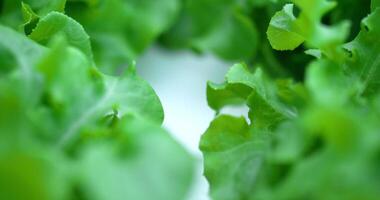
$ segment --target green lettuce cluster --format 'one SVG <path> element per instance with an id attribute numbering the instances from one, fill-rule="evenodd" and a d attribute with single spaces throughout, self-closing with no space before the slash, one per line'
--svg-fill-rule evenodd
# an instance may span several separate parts
<path id="1" fill-rule="evenodd" d="M 134 61 L 154 42 L 171 49 L 190 49 L 199 53 L 211 53 L 224 60 L 239 62 L 230 68 L 223 84 L 207 83 L 207 98 L 209 106 L 216 111 L 216 116 L 200 140 L 200 148 L 204 156 L 204 173 L 210 184 L 210 197 L 216 200 L 277 200 L 285 199 L 340 200 L 355 199 L 376 200 L 380 195 L 380 9 L 380 0 L 156 0 L 0 0 L 0 199 L 13 200 L 125 200 L 178 200 L 186 198 L 193 178 L 194 160 L 161 126 L 164 116 L 160 101 L 151 87 L 137 75 Z M 222 114 L 226 106 L 245 105 L 249 108 L 248 118 Z"/>
<path id="2" fill-rule="evenodd" d="M 194 158 L 161 128 L 164 115 L 160 101 L 151 87 L 136 74 L 135 64 L 131 62 L 115 75 L 108 75 L 102 70 L 119 60 L 107 56 L 118 56 L 118 50 L 108 48 L 119 48 L 106 41 L 121 39 L 111 34 L 119 34 L 116 30 L 104 37 L 88 21 L 85 28 L 75 20 L 64 13 L 64 7 L 73 4 L 92 4 L 96 1 L 81 2 L 49 1 L 22 1 L 6 0 L 0 2 L 0 174 L 0 200 L 122 200 L 126 199 L 151 200 L 174 200 L 185 199 L 193 178 Z M 164 24 L 152 22 L 144 27 L 130 26 L 150 35 L 143 36 L 145 41 L 133 48 L 137 51 L 155 36 L 161 29 Z M 144 29 L 155 29 L 154 33 Z M 89 8 L 88 12 L 97 12 Z M 148 4 L 153 9 L 156 5 Z M 106 1 L 117 3 L 122 1 Z"/>
<path id="3" fill-rule="evenodd" d="M 208 105 L 216 111 L 217 115 L 201 138 L 200 147 L 204 156 L 205 175 L 210 184 L 210 193 L 212 198 L 218 200 L 291 199 L 336 200 L 359 199 L 374 200 L 380 197 L 380 37 L 380 12 L 378 0 L 366 4 L 361 1 L 355 1 L 367 6 L 368 14 L 357 24 L 357 16 L 347 16 L 360 8 L 347 4 L 354 1 L 302 0 L 293 0 L 273 15 L 266 30 L 268 41 L 274 50 L 295 50 L 288 54 L 295 59 L 303 54 L 310 56 L 305 67 L 298 62 L 287 62 L 306 71 L 299 81 L 294 73 L 289 76 L 275 76 L 265 71 L 265 63 L 254 63 L 252 69 L 244 64 L 235 64 L 227 73 L 225 82 L 221 84 L 209 83 L 207 89 Z M 244 104 L 249 108 L 248 118 L 221 114 L 226 106 Z"/>

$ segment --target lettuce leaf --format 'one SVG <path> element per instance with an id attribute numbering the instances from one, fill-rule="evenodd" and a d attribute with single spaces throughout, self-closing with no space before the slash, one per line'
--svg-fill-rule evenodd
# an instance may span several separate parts
<path id="1" fill-rule="evenodd" d="M 10 28 L 0 25 L 0 58 L 0 87 L 0 199 L 19 200 L 23 199 L 40 200 L 93 199 L 103 200 L 136 199 L 170 199 L 174 200 L 185 199 L 193 178 L 194 160 L 161 126 L 163 119 L 163 111 L 160 101 L 151 87 L 136 74 L 135 66 L 131 66 L 120 76 L 105 75 L 95 67 L 93 59 L 87 53 L 91 53 L 90 42 L 82 27 L 76 22 L 63 14 L 53 11 L 41 18 L 29 37 L 15 31 Z M 25 188 L 20 193 L 20 187 Z M 41 43 L 34 42 L 31 38 Z"/>
<path id="2" fill-rule="evenodd" d="M 285 5 L 282 11 L 276 13 L 269 24 L 268 37 L 274 49 L 291 50 L 306 42 L 306 46 L 313 48 L 314 55 L 321 54 L 305 66 L 306 71 L 302 80 L 296 82 L 288 78 L 267 76 L 260 63 L 254 63 L 253 67 L 249 68 L 242 64 L 232 66 L 226 77 L 226 81 L 222 84 L 209 83 L 207 88 L 208 102 L 211 108 L 217 111 L 216 116 L 200 140 L 200 148 L 204 156 L 205 175 L 210 184 L 210 194 L 213 199 L 223 200 L 246 199 L 335 199 L 359 199 L 376 200 L 379 195 L 379 164 L 378 153 L 380 148 L 379 121 L 378 64 L 377 57 L 380 53 L 378 43 L 379 9 L 375 10 L 361 21 L 361 30 L 352 42 L 344 44 L 349 30 L 342 23 L 325 25 L 324 15 L 334 7 L 333 1 L 298 1 L 292 1 L 301 10 L 296 15 L 292 4 Z M 219 114 L 226 105 L 245 104 L 250 108 L 248 118 Z M 299 57 L 296 48 L 293 57 Z"/>
<path id="3" fill-rule="evenodd" d="M 335 2 L 324 0 L 293 0 L 294 4 L 301 10 L 299 16 L 295 17 L 293 13 L 293 4 L 288 4 L 284 6 L 283 10 L 276 13 L 273 17 L 267 32 L 268 38 L 273 48 L 277 50 L 293 50 L 304 42 L 306 41 L 308 46 L 320 49 L 326 56 L 333 57 L 339 56 L 339 49 L 336 47 L 344 43 L 349 33 L 349 22 L 345 21 L 333 26 L 328 26 L 322 23 L 322 17 L 336 6 Z"/>

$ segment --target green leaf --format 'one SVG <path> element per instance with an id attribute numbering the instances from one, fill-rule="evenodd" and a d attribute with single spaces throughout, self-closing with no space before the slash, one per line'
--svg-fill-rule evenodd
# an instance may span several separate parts
<path id="1" fill-rule="evenodd" d="M 269 127 L 276 124 L 283 119 L 295 117 L 297 115 L 294 107 L 288 106 L 290 107 L 285 106 L 281 101 L 277 85 L 272 82 L 269 77 L 266 76 L 263 71 L 259 68 L 252 74 L 244 64 L 235 64 L 229 71 L 226 76 L 226 82 L 224 85 L 217 87 L 213 84 L 208 83 L 208 101 L 210 106 L 216 110 L 220 110 L 223 106 L 231 104 L 239 103 L 245 100 L 250 109 L 249 116 L 253 124 L 258 127 Z"/>
<path id="2" fill-rule="evenodd" d="M 211 198 L 220 200 L 251 199 L 313 199 L 317 200 L 328 199 L 362 199 L 375 200 L 379 194 L 379 175 L 378 168 L 380 164 L 378 156 L 380 143 L 379 128 L 378 61 L 378 22 L 380 18 L 377 8 L 363 20 L 360 34 L 351 42 L 343 46 L 347 33 L 354 34 L 356 29 L 349 31 L 345 22 L 331 26 L 347 17 L 356 25 L 359 18 L 369 11 L 369 1 L 352 2 L 348 1 L 333 10 L 336 2 L 324 0 L 293 0 L 299 11 L 293 11 L 293 5 L 287 3 L 282 11 L 276 13 L 271 22 L 267 32 L 273 47 L 280 50 L 295 49 L 294 53 L 288 52 L 279 52 L 268 58 L 272 62 L 282 59 L 286 60 L 286 67 L 301 67 L 302 76 L 296 84 L 291 78 L 268 77 L 257 66 L 271 62 L 261 63 L 260 59 L 254 61 L 256 68 L 253 73 L 243 65 L 234 65 L 227 74 L 225 83 L 217 85 L 209 82 L 207 94 L 210 107 L 218 111 L 227 105 L 239 103 L 246 104 L 250 109 L 249 122 L 242 118 L 221 115 L 217 115 L 201 138 L 200 147 L 204 156 L 205 175 L 210 184 Z M 309 64 L 298 62 L 304 49 L 297 47 L 304 42 L 311 49 L 306 52 L 316 57 Z M 304 74 L 302 66 L 306 69 Z"/>
<path id="3" fill-rule="evenodd" d="M 67 164 L 60 154 L 56 151 L 52 149 L 46 150 L 46 149 L 26 147 L 18 148 L 14 146 L 6 151 L 0 151 L 0 199 L 19 200 L 25 199 L 36 200 L 61 200 L 68 199 L 69 189 L 69 182 L 70 176 L 68 176 Z M 24 190 L 21 192 L 19 191 L 20 187 Z"/>
<path id="4" fill-rule="evenodd" d="M 285 5 L 282 11 L 277 12 L 271 21 L 267 32 L 268 38 L 273 48 L 279 50 L 293 50 L 305 41 L 309 47 L 321 49 L 323 53 L 330 57 L 337 59 L 341 57 L 339 47 L 345 40 L 349 33 L 349 23 L 345 21 L 333 26 L 329 26 L 322 24 L 322 17 L 329 11 L 333 9 L 336 5 L 334 2 L 325 0 L 293 0 L 294 4 L 301 10 L 299 16 L 295 17 L 293 13 L 293 5 L 289 4 Z"/>
<path id="5" fill-rule="evenodd" d="M 0 21 L 1 22 L 14 28 L 18 28 L 21 24 L 25 23 L 25 14 L 26 4 L 29 8 L 27 9 L 35 11 L 36 15 L 41 17 L 44 16 L 50 12 L 54 11 L 63 13 L 65 8 L 66 0 L 10 0 L 3 0 L 2 3 L 2 10 L 1 14 Z M 29 28 L 33 28 L 32 24 Z M 22 9 L 23 13 L 19 11 Z"/>
<path id="6" fill-rule="evenodd" d="M 37 25 L 33 30 L 29 36 L 32 39 L 40 43 L 45 44 L 51 40 L 55 35 L 60 34 L 65 35 L 70 45 L 76 47 L 82 51 L 89 59 L 92 59 L 92 55 L 90 39 L 88 35 L 80 24 L 71 18 L 61 13 L 57 12 L 51 12 L 40 19 Z"/>
<path id="7" fill-rule="evenodd" d="M 259 38 L 255 24 L 249 19 L 249 15 L 242 11 L 244 7 L 239 4 L 245 4 L 237 1 L 225 0 L 220 1 L 210 0 L 194 0 L 192 1 L 185 1 L 183 14 L 176 25 L 164 36 L 164 41 L 171 46 L 179 47 L 187 47 L 194 48 L 198 51 L 205 52 L 210 52 L 224 59 L 231 60 L 238 60 L 247 59 L 253 57 L 256 53 L 259 41 Z M 219 16 L 217 17 L 209 17 L 211 16 Z"/>
<path id="8" fill-rule="evenodd" d="M 123 115 L 130 113 L 159 124 L 163 122 L 163 110 L 160 102 L 153 90 L 148 84 L 136 75 L 134 65 L 120 77 L 113 77 L 102 74 L 92 67 L 92 62 L 85 57 L 81 52 L 73 48 L 65 48 L 66 45 L 58 42 L 57 46 L 52 49 L 40 62 L 38 67 L 45 79 L 45 90 L 44 94 L 49 106 L 51 106 L 51 110 L 45 111 L 41 107 L 42 116 L 48 120 L 54 116 L 58 117 L 55 126 L 56 128 L 54 137 L 59 139 L 59 144 L 64 145 L 79 137 L 78 133 L 83 127 L 91 124 L 110 113 L 117 112 Z M 51 134 L 48 129 L 46 134 Z M 72 74 L 68 78 L 67 74 Z"/>
<path id="9" fill-rule="evenodd" d="M 252 90 L 248 87 L 243 85 L 233 84 L 223 83 L 225 84 L 217 84 L 210 82 L 208 82 L 207 87 L 207 97 L 208 105 L 213 109 L 218 112 L 219 111 L 226 105 L 236 105 L 243 104 L 251 91 Z"/>
<path id="10" fill-rule="evenodd" d="M 356 38 L 351 42 L 345 45 L 345 47 L 349 52 L 349 56 L 350 56 L 344 66 L 347 72 L 354 78 L 358 80 L 363 84 L 363 88 L 361 92 L 363 95 L 368 96 L 376 94 L 379 90 L 380 84 L 378 80 L 380 76 L 380 55 L 379 57 L 380 50 L 379 46 L 380 42 L 377 36 L 380 34 L 380 29 L 379 27 L 380 23 L 379 19 L 380 15 L 380 11 L 378 9 L 362 21 L 362 29 Z"/>
<path id="11" fill-rule="evenodd" d="M 328 60 L 321 59 L 317 61 L 312 62 L 308 67 L 305 84 L 309 91 L 311 98 L 315 101 L 314 103 L 323 105 L 334 106 L 341 106 L 354 99 L 356 95 L 360 90 L 362 86 L 361 85 L 345 75 L 342 70 L 340 65 L 335 64 L 335 63 Z M 351 87 L 347 87 L 348 84 Z"/>
<path id="12" fill-rule="evenodd" d="M 268 28 L 267 35 L 272 47 L 277 50 L 293 50 L 304 42 L 305 40 L 301 35 L 293 30 L 295 29 L 294 24 L 297 18 L 293 14 L 293 4 L 288 4 L 284 6 L 283 10 L 276 13 L 273 17 Z"/>
<path id="13" fill-rule="evenodd" d="M 149 200 L 153 199 L 166 200 L 172 200 L 185 199 L 188 189 L 191 184 L 193 176 L 193 158 L 181 147 L 164 131 L 154 124 L 128 116 L 119 120 L 116 126 L 111 134 L 117 135 L 117 140 L 111 141 L 96 140 L 88 145 L 81 155 L 81 182 L 86 190 L 85 194 L 89 199 L 100 200 L 117 200 L 130 199 Z"/>
<path id="14" fill-rule="evenodd" d="M 119 68 L 135 59 L 147 48 L 165 31 L 172 25 L 178 14 L 180 5 L 178 0 L 165 0 L 161 1 L 149 0 L 144 1 L 136 0 L 108 0 L 106 1 L 91 1 L 84 3 L 69 1 L 67 5 L 67 13 L 84 26 L 93 40 L 94 54 L 99 55 L 95 59 L 100 69 L 108 74 L 118 74 Z M 113 45 L 111 45 L 106 41 L 111 41 Z"/>
<path id="15" fill-rule="evenodd" d="M 210 194 L 213 199 L 223 200 L 244 199 L 249 199 L 257 177 L 263 166 L 265 151 L 269 144 L 264 133 L 256 132 L 252 131 L 243 117 L 239 118 L 223 115 L 216 118 L 201 138 L 200 148 L 203 153 L 205 161 L 204 165 L 205 169 L 204 173 L 210 184 Z"/>
<path id="16" fill-rule="evenodd" d="M 105 75 L 94 68 L 92 60 L 76 47 L 71 46 L 71 40 L 64 34 L 57 34 L 51 37 L 47 47 L 41 46 L 27 37 L 8 28 L 0 26 L 0 54 L 5 60 L 0 60 L 0 199 L 19 200 L 25 199 L 52 200 L 87 199 L 107 200 L 130 199 L 147 199 L 172 200 L 185 199 L 192 182 L 194 160 L 161 126 L 163 118 L 163 111 L 159 100 L 151 87 L 136 74 L 135 66 L 131 66 L 119 77 Z M 20 187 L 25 188 L 20 193 Z"/>
<path id="17" fill-rule="evenodd" d="M 18 33 L 7 27 L 0 25 L 0 31 L 2 36 L 0 39 L 0 44 L 3 48 L 11 53 L 15 57 L 17 61 L 19 66 L 25 71 L 31 71 L 33 65 L 37 63 L 39 58 L 41 57 L 45 50 L 43 47 L 35 43 L 31 40 Z"/>
<path id="18" fill-rule="evenodd" d="M 258 44 L 258 38 L 257 31 L 255 27 L 249 19 L 245 16 L 237 12 L 228 17 L 218 24 L 206 34 L 200 36 L 193 39 L 192 44 L 195 48 L 205 52 L 213 52 L 218 56 L 224 59 L 230 60 L 234 60 L 244 58 L 249 58 L 255 55 Z"/>
<path id="19" fill-rule="evenodd" d="M 378 0 L 372 0 L 371 3 L 371 10 L 373 11 L 377 10 L 375 9 L 380 6 L 380 1 Z"/>
<path id="20" fill-rule="evenodd" d="M 37 24 L 39 20 L 39 16 L 34 12 L 30 6 L 24 3 L 22 3 L 22 12 L 24 20 L 24 24 L 23 25 L 25 34 L 29 35 L 32 31 L 33 29 Z"/>
<path id="21" fill-rule="evenodd" d="M 20 34 L 4 26 L 0 25 L 0 35 L 3 35 L 0 39 L 0 54 L 4 56 L 4 60 L 0 60 L 0 72 L 8 65 L 6 73 L 0 73 L 0 83 L 2 91 L 0 95 L 0 98 L 4 105 L 1 110 L 5 110 L 12 111 L 13 109 L 16 116 L 20 114 L 25 106 L 29 106 L 34 105 L 41 90 L 38 87 L 40 84 L 38 80 L 38 76 L 33 72 L 33 66 L 37 64 L 46 51 L 46 49 Z M 0 118 L 6 121 L 5 126 L 8 122 L 13 125 L 18 122 L 13 120 L 10 116 L 8 121 L 6 115 L 10 113 L 3 111 Z"/>

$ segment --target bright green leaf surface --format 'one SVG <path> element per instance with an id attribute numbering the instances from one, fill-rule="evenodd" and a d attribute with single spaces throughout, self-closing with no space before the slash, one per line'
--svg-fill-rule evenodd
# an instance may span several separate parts
<path id="1" fill-rule="evenodd" d="M 222 59 L 249 63 L 232 65 L 222 84 L 207 83 L 207 102 L 217 114 L 200 140 L 200 148 L 204 156 L 204 173 L 210 185 L 210 198 L 217 200 L 275 200 L 288 199 L 333 200 L 377 200 L 380 195 L 380 131 L 379 58 L 380 13 L 378 0 L 187 0 L 37 0 L 2 0 L 0 7 L 0 200 L 125 200 L 179 200 L 188 198 L 193 175 L 194 159 L 161 128 L 164 115 L 160 101 L 151 87 L 136 74 L 135 60 L 151 45 L 156 42 L 168 48 L 188 48 L 200 53 L 211 53 Z M 248 118 L 224 115 L 230 105 L 246 105 L 249 109 Z"/>
<path id="2" fill-rule="evenodd" d="M 377 10 L 370 15 L 362 21 L 362 29 L 356 38 L 345 46 L 351 55 L 350 56 L 345 65 L 346 70 L 354 77 L 360 79 L 363 85 L 363 89 L 362 93 L 365 95 L 372 95 L 377 94 L 380 88 L 380 84 L 379 80 L 380 76 L 380 41 L 378 36 L 380 33 L 380 23 L 379 19 L 380 15 L 380 10 Z"/>
<path id="3" fill-rule="evenodd" d="M 296 20 L 296 19 L 293 13 L 293 9 L 294 5 L 288 4 L 284 6 L 283 10 L 275 14 L 268 28 L 268 38 L 271 43 L 272 47 L 277 50 L 293 50 L 297 47 L 304 42 L 305 39 L 298 33 L 293 30 L 297 28 L 293 24 Z"/>
<path id="4" fill-rule="evenodd" d="M 31 199 L 46 200 L 93 199 L 101 200 L 142 199 L 153 199 L 172 200 L 185 199 L 192 181 L 193 167 L 193 158 L 162 129 L 163 113 L 161 104 L 152 88 L 136 74 L 135 66 L 132 66 L 120 76 L 116 77 L 102 74 L 93 65 L 93 61 L 76 44 L 71 36 L 75 36 L 76 27 L 61 21 L 69 19 L 62 14 L 52 12 L 46 16 L 48 22 L 44 23 L 44 16 L 33 32 L 35 37 L 49 39 L 48 46 L 44 47 L 12 29 L 0 25 L 0 57 L 5 59 L 0 61 L 0 189 L 0 199 L 15 200 Z M 55 34 L 62 30 L 72 33 Z"/>
<path id="5" fill-rule="evenodd" d="M 282 11 L 277 12 L 271 21 L 267 32 L 268 38 L 273 48 L 279 50 L 293 50 L 305 41 L 306 41 L 309 46 L 313 48 L 320 48 L 328 57 L 335 57 L 339 56 L 339 50 L 337 46 L 342 44 L 348 35 L 349 22 L 345 22 L 332 26 L 327 26 L 321 22 L 323 16 L 329 11 L 333 9 L 336 5 L 334 2 L 326 0 L 293 0 L 293 3 L 301 10 L 298 17 L 295 17 L 293 13 L 293 5 L 289 4 L 285 5 Z"/>
<path id="6" fill-rule="evenodd" d="M 208 97 L 209 105 L 214 109 L 219 110 L 225 105 L 240 103 L 245 100 L 250 108 L 249 116 L 252 122 L 258 127 L 268 127 L 283 119 L 294 117 L 296 114 L 291 107 L 284 106 L 279 96 L 278 86 L 269 79 L 260 68 L 256 69 L 255 73 L 251 73 L 245 64 L 235 64 L 229 71 L 226 76 L 226 83 L 222 86 L 216 87 L 216 85 L 211 83 L 208 84 Z"/>
<path id="7" fill-rule="evenodd" d="M 89 37 L 81 25 L 74 20 L 67 16 L 61 13 L 55 12 L 51 12 L 45 16 L 40 19 L 38 23 L 29 36 L 32 39 L 38 42 L 45 44 L 56 34 L 61 34 L 65 35 L 70 45 L 71 45 L 79 49 L 90 59 L 92 59 L 92 54 L 90 41 Z"/>
<path id="8" fill-rule="evenodd" d="M 200 147 L 205 159 L 205 175 L 210 184 L 210 194 L 213 199 L 221 200 L 238 199 L 309 199 L 318 200 L 327 199 L 336 200 L 357 199 L 376 200 L 379 195 L 379 164 L 378 153 L 380 145 L 378 103 L 378 66 L 377 57 L 380 53 L 378 46 L 378 8 L 362 21 L 361 30 L 357 37 L 350 43 L 343 45 L 344 40 L 330 43 L 331 47 L 338 49 L 346 48 L 346 53 L 335 51 L 337 56 L 333 56 L 331 49 L 322 47 L 335 37 L 314 38 L 311 27 L 318 32 L 321 18 L 325 12 L 329 11 L 333 3 L 326 1 L 301 1 L 293 1 L 301 9 L 301 13 L 295 18 L 291 5 L 285 5 L 284 10 L 275 14 L 268 31 L 269 37 L 279 48 L 292 49 L 299 45 L 293 34 L 296 33 L 312 46 L 313 42 L 322 53 L 307 65 L 303 81 L 295 84 L 292 80 L 266 77 L 264 73 L 257 68 L 253 74 L 243 65 L 234 65 L 227 74 L 226 82 L 222 85 L 208 84 L 208 99 L 210 107 L 217 111 L 232 103 L 241 103 L 245 100 L 245 104 L 250 107 L 249 122 L 244 119 L 221 115 L 216 117 L 202 137 Z M 248 86 L 252 90 L 246 90 L 242 93 L 237 92 L 235 84 Z M 344 38 L 345 31 L 334 31 L 337 36 Z M 315 26 L 310 26 L 308 19 L 315 19 Z M 319 14 L 314 12 L 320 10 Z"/>
<path id="9" fill-rule="evenodd" d="M 200 146 L 205 158 L 205 175 L 211 185 L 211 190 L 210 194 L 213 199 L 229 200 L 238 199 L 249 199 L 252 189 L 255 184 L 255 180 L 260 170 L 263 166 L 263 156 L 268 146 L 268 140 L 265 139 L 265 133 L 258 133 L 251 130 L 244 118 L 238 118 L 223 115 L 216 118 L 202 137 Z"/>

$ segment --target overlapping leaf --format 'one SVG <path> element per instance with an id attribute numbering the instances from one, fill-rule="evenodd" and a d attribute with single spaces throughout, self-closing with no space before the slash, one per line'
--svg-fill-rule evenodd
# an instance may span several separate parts
<path id="1" fill-rule="evenodd" d="M 20 200 L 24 198 L 54 200 L 81 199 L 115 200 L 128 199 L 184 199 L 192 180 L 193 158 L 181 147 L 160 127 L 163 119 L 163 111 L 160 102 L 152 88 L 136 74 L 134 65 L 120 76 L 114 77 L 102 74 L 95 66 L 90 55 L 92 49 L 82 48 L 90 46 L 88 37 L 79 24 L 62 13 L 52 12 L 41 18 L 29 37 L 48 45 L 43 47 L 22 34 L 0 25 L 0 57 L 5 59 L 0 61 L 0 161 L 1 165 L 0 180 L 0 199 Z M 26 187 L 21 194 L 20 187 Z"/>
<path id="2" fill-rule="evenodd" d="M 209 83 L 207 92 L 208 96 L 208 102 L 211 107 L 218 111 L 225 105 L 242 103 L 245 101 L 250 108 L 249 116 L 253 124 L 258 127 L 266 127 L 281 120 L 294 117 L 296 113 L 294 106 L 285 106 L 281 99 L 281 91 L 279 90 L 280 84 L 273 83 L 271 79 L 265 75 L 265 73 L 259 68 L 252 74 L 244 64 L 235 64 L 229 71 L 226 76 L 226 83 L 220 86 L 215 84 Z"/>
<path id="3" fill-rule="evenodd" d="M 353 41 L 345 45 L 346 54 L 342 53 L 344 39 L 347 32 L 335 30 L 332 35 L 314 34 L 322 30 L 333 30 L 319 23 L 323 15 L 334 3 L 327 1 L 293 1 L 301 10 L 300 16 L 293 16 L 293 6 L 289 4 L 274 16 L 268 30 L 269 38 L 273 44 L 285 49 L 293 49 L 305 41 L 310 45 L 321 50 L 323 54 L 315 58 L 307 67 L 304 80 L 301 84 L 289 84 L 289 81 L 268 79 L 258 75 L 258 70 L 253 74 L 246 70 L 245 74 L 234 65 L 228 74 L 226 83 L 222 85 L 208 84 L 208 100 L 211 107 L 216 110 L 222 109 L 225 105 L 245 102 L 250 108 L 250 123 L 243 118 L 227 116 L 217 116 L 202 137 L 200 148 L 205 156 L 205 174 L 210 184 L 210 193 L 213 199 L 317 199 L 362 199 L 375 200 L 380 192 L 376 189 L 380 184 L 378 177 L 379 160 L 376 156 L 380 146 L 378 105 L 377 56 L 380 52 L 377 45 L 380 40 L 376 37 L 378 25 L 378 9 L 363 20 L 361 31 Z M 298 114 L 278 119 L 273 111 L 290 111 Z M 237 77 L 236 72 L 240 73 L 238 85 L 229 84 L 231 77 Z M 272 127 L 258 126 L 257 119 L 263 120 Z M 254 101 L 250 101 L 254 93 L 258 98 Z M 332 56 L 334 52 L 339 56 Z"/>
<path id="4" fill-rule="evenodd" d="M 102 71 L 111 74 L 117 74 L 119 69 L 136 58 L 164 31 L 166 31 L 176 18 L 179 10 L 179 4 L 178 0 L 169 0 L 159 1 L 151 0 L 147 1 L 133 0 L 124 1 L 122 0 L 103 0 L 101 1 L 69 1 L 67 7 L 67 13 L 75 19 L 85 27 L 91 37 L 95 56 L 95 60 Z"/>
<path id="5" fill-rule="evenodd" d="M 380 33 L 380 21 L 378 20 L 380 16 L 380 10 L 378 9 L 362 21 L 362 29 L 356 38 L 351 42 L 344 47 L 349 51 L 350 57 L 345 64 L 346 70 L 354 77 L 358 79 L 363 85 L 362 93 L 365 95 L 373 95 L 378 93 L 380 87 L 379 77 L 380 79 L 380 59 L 379 55 L 380 49 L 380 41 L 378 37 Z"/>
<path id="6" fill-rule="evenodd" d="M 345 22 L 332 26 L 328 26 L 322 23 L 322 17 L 328 12 L 335 7 L 336 3 L 326 0 L 294 0 L 293 3 L 301 10 L 298 17 L 294 16 L 293 4 L 288 4 L 284 6 L 283 10 L 275 14 L 270 23 L 267 34 L 268 34 L 268 38 L 273 48 L 277 50 L 293 50 L 301 44 L 306 41 L 309 46 L 313 48 L 317 48 L 323 51 L 327 56 L 334 57 L 339 56 L 338 51 L 339 51 L 338 46 L 342 44 L 348 35 L 349 22 Z"/>

